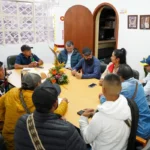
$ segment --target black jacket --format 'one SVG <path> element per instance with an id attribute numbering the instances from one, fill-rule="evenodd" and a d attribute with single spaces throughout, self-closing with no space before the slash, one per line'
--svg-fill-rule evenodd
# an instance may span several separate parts
<path id="1" fill-rule="evenodd" d="M 50 114 L 45 114 L 39 113 L 35 111 L 34 114 L 34 119 L 36 128 L 40 139 L 45 149 L 46 150 L 86 150 L 86 145 L 82 139 L 78 132 L 73 125 L 68 122 L 61 120 L 59 116 L 55 114 L 49 113 Z M 23 115 L 18 121 L 16 126 L 15 135 L 15 149 L 18 150 L 34 150 L 34 147 L 31 141 L 29 134 L 28 134 L 26 122 L 28 115 L 26 114 L 27 115 Z"/>

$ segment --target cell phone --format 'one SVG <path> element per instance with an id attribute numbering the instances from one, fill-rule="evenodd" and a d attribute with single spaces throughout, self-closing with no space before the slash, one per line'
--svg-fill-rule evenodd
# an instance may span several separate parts
<path id="1" fill-rule="evenodd" d="M 91 87 L 91 88 L 97 85 L 94 83 L 91 84 L 87 87 Z"/>
<path id="2" fill-rule="evenodd" d="M 41 66 L 37 66 L 37 68 L 39 68 L 43 69 L 45 67 Z"/>
<path id="3" fill-rule="evenodd" d="M 84 112 L 84 110 L 81 110 L 76 113 L 81 116 Z"/>

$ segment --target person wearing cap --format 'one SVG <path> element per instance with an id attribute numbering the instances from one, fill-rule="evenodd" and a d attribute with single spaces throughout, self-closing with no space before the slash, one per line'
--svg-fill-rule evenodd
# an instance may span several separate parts
<path id="1" fill-rule="evenodd" d="M 58 115 L 54 113 L 58 106 L 58 97 L 59 93 L 58 88 L 54 88 L 50 83 L 50 82 L 45 83 L 47 84 L 42 84 L 34 90 L 34 92 L 32 98 L 34 104 L 36 109 L 33 114 L 29 115 L 30 114 L 23 115 L 18 121 L 16 125 L 15 134 L 15 149 L 18 150 L 30 150 L 37 149 L 38 146 L 43 147 L 42 149 L 49 150 L 86 150 L 86 145 L 76 129 L 72 124 L 62 119 Z M 34 128 L 30 126 L 31 124 L 27 122 L 30 117 L 32 117 L 32 122 L 33 120 L 35 125 Z M 38 135 L 32 134 L 34 130 L 37 134 Z M 34 145 L 34 140 L 38 144 Z M 34 139 L 38 139 L 38 141 L 36 140 Z M 39 146 L 39 142 L 41 143 Z"/>
<path id="2" fill-rule="evenodd" d="M 148 102 L 149 106 L 150 104 L 150 56 L 146 57 L 148 58 L 145 58 L 141 61 L 140 62 L 143 67 L 144 65 L 144 67 L 148 73 L 146 77 L 140 81 L 142 84 L 145 84 L 144 89 L 144 91 L 146 95 Z"/>
<path id="3" fill-rule="evenodd" d="M 72 41 L 67 41 L 65 45 L 65 49 L 60 52 L 58 56 L 58 60 L 60 63 L 64 63 L 65 64 L 65 68 L 70 69 L 76 66 L 76 64 L 80 61 L 81 57 L 81 56 L 77 49 L 73 47 L 75 46 L 74 45 Z"/>
<path id="4" fill-rule="evenodd" d="M 84 47 L 82 51 L 83 57 L 79 62 L 72 70 L 72 75 L 79 79 L 89 79 L 94 78 L 99 79 L 101 75 L 100 68 L 100 61 L 92 55 L 92 51 L 87 47 Z M 79 72 L 82 68 L 82 73 L 78 73 L 78 70 Z"/>
<path id="5" fill-rule="evenodd" d="M 22 53 L 21 53 L 16 57 L 15 66 L 14 64 L 15 69 L 31 68 L 36 67 L 43 64 L 43 61 L 36 56 L 36 55 L 31 52 L 31 49 L 34 48 L 27 45 L 23 45 L 21 48 Z"/>
<path id="6" fill-rule="evenodd" d="M 35 108 L 35 107 L 32 101 L 32 95 L 35 88 L 41 84 L 41 78 L 39 74 L 33 73 L 27 73 L 23 75 L 22 80 L 22 84 L 21 88 L 14 88 L 9 91 L 4 95 L 1 97 L 0 98 L 0 121 L 3 121 L 4 123 L 2 131 L 2 134 L 6 142 L 7 150 L 14 150 L 14 134 L 15 126 L 17 121 L 23 114 L 30 113 L 34 112 Z M 55 113 L 60 115 L 61 117 L 65 113 L 67 109 L 67 105 L 68 101 L 67 99 L 63 99 L 58 108 L 54 111 Z M 44 101 L 42 96 L 41 98 L 40 96 L 41 101 Z M 23 103 L 25 103 L 26 107 L 25 107 Z M 44 83 L 49 81 L 46 80 Z"/>

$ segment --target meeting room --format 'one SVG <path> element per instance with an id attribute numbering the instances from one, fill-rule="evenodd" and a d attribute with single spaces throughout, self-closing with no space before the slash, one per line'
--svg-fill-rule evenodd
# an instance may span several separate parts
<path id="1" fill-rule="evenodd" d="M 59 0 L 0 0 L 0 150 L 150 150 L 150 54 L 149 50 L 150 46 L 150 19 L 149 0 L 141 1 L 134 0 L 130 1 L 118 0 Z"/>

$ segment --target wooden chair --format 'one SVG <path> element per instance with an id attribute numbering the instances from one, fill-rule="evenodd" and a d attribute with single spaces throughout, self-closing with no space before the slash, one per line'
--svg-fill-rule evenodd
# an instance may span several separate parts
<path id="1" fill-rule="evenodd" d="M 150 150 L 150 139 L 148 140 L 146 140 L 138 136 L 136 136 L 136 141 L 142 144 L 143 146 L 144 147 L 140 150 Z"/>
<path id="2" fill-rule="evenodd" d="M 148 141 L 138 136 L 136 136 L 136 141 L 142 144 L 144 148 L 146 146 L 147 142 Z"/>

